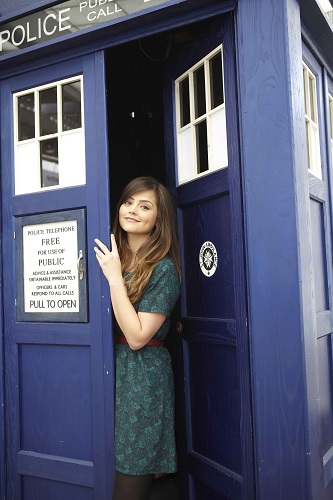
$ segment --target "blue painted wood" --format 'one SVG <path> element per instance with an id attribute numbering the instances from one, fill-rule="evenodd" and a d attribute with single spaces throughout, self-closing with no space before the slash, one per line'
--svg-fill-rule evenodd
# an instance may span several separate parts
<path id="1" fill-rule="evenodd" d="M 186 272 L 183 285 L 186 289 L 186 316 L 227 319 L 226 318 L 235 318 L 234 288 L 233 277 L 233 261 L 232 242 L 230 238 L 231 231 L 229 197 L 221 195 L 218 197 L 199 202 L 195 205 L 183 208 L 184 254 L 186 258 L 185 268 Z M 206 241 L 212 242 L 218 250 L 218 264 L 215 273 L 208 279 L 201 271 L 199 267 L 199 254 L 201 247 Z"/>
<path id="2" fill-rule="evenodd" d="M 87 201 L 86 192 L 86 186 L 80 186 L 76 187 L 72 187 L 59 190 L 44 192 L 40 192 L 36 201 L 36 194 L 30 194 L 15 196 L 13 199 L 13 215 L 18 216 L 25 215 L 25 214 L 54 212 L 58 210 L 60 205 L 64 211 L 65 210 L 86 206 Z"/>
<path id="3" fill-rule="evenodd" d="M 189 317 L 183 316 L 182 323 L 184 331 L 183 334 L 183 338 L 189 342 L 193 342 L 198 343 L 198 342 L 216 344 L 223 344 L 232 346 L 236 346 L 236 328 L 235 321 L 232 320 L 212 319 L 193 317 Z"/>
<path id="4" fill-rule="evenodd" d="M 5 357 L 4 349 L 3 306 L 3 301 L 0 299 L 0 498 L 5 498 L 5 494 L 6 466 L 5 468 L 6 458 L 5 433 L 6 432 L 5 419 L 5 397 L 4 374 L 4 355 Z M 3 295 L 3 270 L 2 247 L 2 233 L 0 239 L 1 243 L 0 248 L 0 288 L 1 298 Z M 0 111 L 2 111 L 1 100 L 0 101 Z"/>
<path id="5" fill-rule="evenodd" d="M 6 460 L 5 431 L 6 431 L 5 420 L 5 397 L 4 374 L 4 349 L 3 306 L 3 301 L 0 299 L 0 498 L 5 498 L 5 490 L 6 470 L 5 466 Z M 3 271 L 2 248 L 2 244 L 0 246 L 0 288 L 1 298 L 3 295 Z M 0 101 L 0 111 L 1 109 L 1 99 Z M 2 233 L 0 239 L 2 243 Z"/>
<path id="6" fill-rule="evenodd" d="M 332 335 L 327 335 L 318 339 L 317 348 L 317 354 L 319 361 L 319 369 L 318 373 L 319 383 L 319 394 L 321 411 L 320 420 L 323 456 L 333 447 L 333 418 L 332 395 L 333 384 L 332 383 Z"/>
<path id="7" fill-rule="evenodd" d="M 315 265 L 315 271 L 314 278 L 315 290 L 316 312 L 329 310 L 329 291 L 327 277 L 327 265 L 326 267 L 327 256 L 325 248 L 325 238 L 324 215 L 324 207 L 322 203 L 310 199 L 311 222 L 312 234 L 312 246 L 313 258 Z"/>
<path id="8" fill-rule="evenodd" d="M 93 463 L 91 461 L 75 459 L 64 459 L 62 455 L 61 457 L 26 451 L 20 451 L 17 456 L 18 470 L 20 474 L 73 484 L 85 486 L 92 488 L 94 487 Z"/>
<path id="9" fill-rule="evenodd" d="M 41 67 L 49 64 L 50 58 L 55 62 L 100 50 L 116 45 L 158 33 L 165 30 L 170 30 L 191 23 L 215 16 L 222 12 L 227 12 L 233 9 L 237 2 L 233 0 L 226 0 L 222 3 L 218 0 L 206 0 L 202 7 L 202 0 L 192 0 L 190 5 L 187 1 L 178 3 L 177 0 L 171 5 L 170 10 L 162 8 L 144 16 L 145 23 L 140 15 L 124 22 L 116 22 L 109 26 L 91 29 L 85 34 L 78 33 L 70 35 L 69 39 L 65 38 L 61 41 L 55 41 L 47 42 L 38 46 L 39 66 Z M 36 49 L 28 48 L 18 54 L 6 56 L 0 59 L 0 69 L 3 76 L 13 75 L 34 66 L 34 60 L 36 56 Z M 8 64 L 10 60 L 15 61 L 14 65 Z"/>
<path id="10" fill-rule="evenodd" d="M 66 2 L 66 0 L 60 2 L 55 0 L 35 0 L 24 5 L 13 3 L 9 9 L 7 5 L 1 6 L 0 15 L 0 22 L 5 24 L 12 18 L 24 19 L 24 17 L 35 12 L 41 13 L 48 8 L 60 3 L 61 4 Z M 150 13 L 165 7 L 165 5 L 157 6 L 150 7 L 148 3 L 145 7 L 145 13 Z M 103 19 L 104 24 L 108 25 L 124 21 L 125 17 L 121 17 L 114 20 Z M 126 14 L 126 19 L 130 20 L 143 14 L 140 12 L 130 13 Z M 88 28 L 84 31 L 96 31 L 96 29 L 100 28 L 100 25 L 95 26 L 92 22 L 91 28 Z M 168 5 L 169 6 L 177 2 L 177 0 L 169 0 Z M 75 27 L 75 20 L 73 17 L 72 23 Z M 75 5 L 75 7 L 79 7 L 79 5 Z M 180 0 L 181 2 L 186 0 Z M 73 8 L 73 5 L 69 6 Z M 97 8 L 98 10 L 98 3 Z"/>
<path id="11" fill-rule="evenodd" d="M 90 345 L 91 339 L 90 325 L 84 323 L 80 325 L 79 331 L 76 324 L 72 325 L 68 323 L 58 323 L 55 331 L 49 331 L 49 329 L 37 329 L 38 324 L 31 322 L 27 323 L 17 323 L 14 335 L 15 342 L 19 343 L 34 344 L 50 344 L 59 343 L 62 345 Z"/>
<path id="12" fill-rule="evenodd" d="M 231 14 L 214 21 L 206 32 L 204 28 L 192 44 L 169 65 L 166 74 L 172 81 L 223 41 L 226 84 L 226 106 L 227 114 L 229 167 L 178 187 L 176 191 L 183 274 L 182 287 L 182 305 L 184 373 L 186 397 L 186 419 L 188 463 L 192 454 L 196 452 L 196 466 L 189 469 L 193 476 L 189 485 L 189 498 L 230 498 L 254 498 L 250 406 L 250 386 L 245 311 L 245 296 L 241 191 L 239 164 L 237 110 L 235 95 L 235 47 L 233 41 L 233 19 Z M 210 278 L 204 278 L 200 270 L 198 260 L 200 247 L 205 240 L 211 240 L 218 250 L 219 261 L 216 273 Z M 167 163 L 170 167 L 169 176 L 176 184 L 175 163 L 174 125 L 171 116 L 165 127 L 167 132 L 166 141 Z M 218 468 L 229 467 L 242 478 L 233 493 L 223 471 Z M 170 110 L 174 108 L 172 83 L 169 85 L 165 99 L 165 108 Z M 232 334 L 226 330 L 226 325 L 236 327 Z M 210 489 L 202 486 L 202 482 L 212 485 Z M 212 462 L 220 465 L 212 468 Z"/>
<path id="13" fill-rule="evenodd" d="M 88 84 L 86 88 L 87 95 L 95 98 L 86 100 L 86 115 L 90 118 L 86 124 L 87 200 L 93 200 L 87 213 L 87 226 L 88 260 L 90 268 L 89 281 L 89 294 L 91 302 L 91 311 L 98 309 L 97 313 L 90 318 L 91 326 L 91 338 L 92 354 L 91 358 L 92 374 L 92 383 L 95 388 L 92 399 L 93 407 L 93 423 L 94 453 L 96 464 L 95 480 L 96 498 L 103 498 L 108 496 L 113 487 L 114 475 L 114 373 L 113 358 L 114 360 L 110 294 L 108 284 L 99 267 L 93 248 L 95 244 L 94 240 L 97 236 L 106 243 L 109 241 L 111 228 L 109 191 L 110 187 L 109 173 L 107 123 L 107 98 L 104 86 L 106 81 L 105 68 L 105 52 L 97 52 L 84 61 L 84 72 L 94 77 L 88 79 Z M 100 338 L 93 332 L 101 332 Z M 103 400 L 103 413 L 100 405 Z"/>
<path id="14" fill-rule="evenodd" d="M 312 49 L 318 60 L 322 61 L 325 66 L 326 64 L 331 75 L 333 74 L 332 33 L 332 29 L 330 25 L 323 15 L 319 3 L 314 1 L 300 0 L 300 7 L 301 19 L 303 24 L 302 31 L 302 35 L 305 40 L 309 41 Z M 315 44 L 311 43 L 311 38 L 316 40 Z"/>
<path id="15" fill-rule="evenodd" d="M 4 165 L 3 180 L 6 189 L 3 194 L 3 230 L 7 263 L 5 275 L 6 287 L 6 327 L 5 338 L 7 366 L 6 376 L 7 460 L 7 498 L 37 498 L 35 492 L 48 492 L 46 498 L 54 498 L 54 491 L 63 498 L 106 498 L 112 489 L 113 451 L 113 355 L 112 349 L 109 294 L 93 251 L 93 239 L 100 235 L 106 242 L 109 232 L 108 167 L 106 129 L 106 91 L 101 82 L 105 82 L 103 52 L 63 64 L 34 71 L 1 84 L 1 105 L 6 111 L 6 122 L 2 121 L 2 138 L 6 147 L 2 148 L 2 160 Z M 87 244 L 90 261 L 88 268 L 90 274 L 88 294 L 91 308 L 90 319 L 88 324 L 16 323 L 14 303 L 15 287 L 13 252 L 14 248 L 13 230 L 14 226 L 14 215 L 24 215 L 78 207 L 87 209 Z M 12 126 L 12 93 L 15 89 L 38 85 L 43 82 L 60 79 L 78 73 L 84 75 L 86 127 L 86 145 L 87 187 L 53 191 L 49 204 L 45 193 L 17 197 L 13 197 L 12 169 Z M 34 464 L 35 468 L 48 454 L 57 456 L 57 467 L 53 461 L 44 464 L 49 474 L 52 469 L 59 480 L 50 487 L 48 482 L 42 479 L 44 473 L 41 467 L 38 479 L 25 477 L 22 481 L 16 471 L 18 453 L 22 451 L 21 446 L 40 454 Z M 81 468 L 82 476 L 78 472 L 77 467 L 68 466 L 66 482 L 71 475 L 73 484 L 80 478 L 77 489 L 72 485 L 62 483 L 60 470 L 66 470 L 66 464 L 75 459 L 93 462 L 94 489 L 91 480 L 91 467 Z M 82 484 L 90 484 L 88 490 L 83 491 Z M 103 311 L 109 311 L 105 321 L 102 317 Z"/>
<path id="16" fill-rule="evenodd" d="M 317 338 L 330 334 L 333 330 L 333 315 L 332 311 L 322 311 L 317 313 L 316 317 L 316 321 L 317 329 L 316 327 L 317 334 Z"/>
<path id="17" fill-rule="evenodd" d="M 22 344 L 19 349 L 20 353 L 18 368 L 21 379 L 20 388 L 20 441 L 22 450 L 30 450 L 47 455 L 53 455 L 84 460 L 93 461 L 91 432 L 92 410 L 92 393 L 90 377 L 90 370 L 86 370 L 90 365 L 90 348 L 85 346 L 37 345 L 28 345 Z"/>
<path id="18" fill-rule="evenodd" d="M 232 346 L 227 346 L 220 344 L 189 342 L 188 349 L 188 362 L 189 374 L 187 392 L 190 399 L 188 409 L 192 427 L 192 440 L 192 450 L 205 459 L 209 459 L 230 470 L 242 476 L 242 452 L 240 430 L 240 407 L 239 402 L 241 395 L 239 390 L 237 360 L 237 350 Z"/>
<path id="19" fill-rule="evenodd" d="M 17 365 L 18 349 L 16 344 L 13 340 L 13 329 L 15 308 L 14 303 L 13 283 L 15 282 L 15 277 L 13 272 L 14 266 L 14 261 L 13 257 L 14 253 L 13 236 L 14 226 L 9 201 L 6 197 L 7 191 L 7 196 L 12 193 L 12 181 L 9 169 L 4 168 L 2 173 L 3 185 L 6 185 L 6 191 L 2 193 L 2 239 L 4 251 L 3 257 L 7 259 L 7 264 L 3 275 L 4 283 L 7 279 L 10 285 L 6 287 L 6 306 L 4 309 L 8 333 L 3 332 L 4 338 L 5 353 L 4 366 L 6 366 L 6 385 L 5 389 L 6 399 L 5 415 L 6 427 L 6 489 L 5 494 L 7 497 L 20 498 L 21 491 L 16 479 L 12 474 L 16 469 L 16 454 L 19 450 L 19 416 L 17 410 L 13 413 L 12 418 L 8 421 L 8 408 L 19 408 L 19 398 L 18 391 L 8 391 L 8 381 L 15 387 L 19 387 L 19 382 L 17 370 Z M 1 148 L 1 159 L 3 165 L 12 165 L 12 156 L 11 152 L 12 140 L 8 123 L 12 123 L 12 106 L 9 98 L 10 92 L 9 87 L 1 82 L 1 109 L 8 121 L 5 126 L 1 120 L 1 138 L 9 146 Z M 8 452 L 8 439 L 9 433 L 12 433 L 11 447 L 9 449 L 15 451 L 11 453 Z M 11 362 L 7 364 L 7 360 L 11 360 Z"/>
<path id="20" fill-rule="evenodd" d="M 190 472 L 195 476 L 204 484 L 210 488 L 201 490 L 199 494 L 199 498 L 211 498 L 210 490 L 216 492 L 216 499 L 221 499 L 240 500 L 242 497 L 242 492 L 243 478 L 239 475 L 226 468 L 222 467 L 217 463 L 211 460 L 204 459 L 195 452 L 191 452 L 189 455 L 189 464 Z"/>
<path id="21" fill-rule="evenodd" d="M 312 372 L 314 362 L 308 361 L 312 354 L 317 359 L 316 400 L 316 407 L 312 402 L 311 414 L 314 416 L 318 438 L 314 444 L 314 452 L 318 457 L 318 464 L 311 463 L 312 469 L 318 467 L 317 477 L 319 494 L 325 499 L 331 498 L 333 486 L 332 468 L 327 457 L 331 453 L 333 445 L 332 427 L 333 422 L 332 375 L 332 335 L 333 329 L 331 320 L 333 311 L 331 290 L 333 277 L 332 258 L 332 176 L 330 164 L 331 157 L 330 146 L 330 122 L 328 110 L 328 92 L 329 82 L 327 78 L 327 70 L 323 69 L 310 50 L 304 44 L 303 49 L 303 57 L 307 65 L 311 68 L 317 79 L 317 103 L 319 117 L 318 121 L 320 134 L 322 177 L 321 199 L 318 195 L 318 181 L 316 187 L 310 175 L 309 184 L 312 233 L 313 265 L 317 335 L 318 341 L 306 358 Z M 311 395 L 313 398 L 313 388 L 311 388 Z"/>
<path id="22" fill-rule="evenodd" d="M 180 205 L 185 207 L 186 206 L 207 199 L 207 193 L 209 192 L 211 198 L 212 198 L 223 193 L 228 193 L 229 189 L 229 169 L 223 169 L 222 171 L 214 172 L 204 177 L 192 181 L 179 186 L 177 190 L 177 198 Z"/>
<path id="23" fill-rule="evenodd" d="M 38 478 L 26 475 L 22 479 L 22 488 L 25 492 L 25 500 L 42 500 L 46 499 L 51 500 L 57 500 L 67 498 L 71 500 L 94 500 L 94 490 L 91 488 L 58 481 L 54 481 L 47 479 Z"/>
<path id="24" fill-rule="evenodd" d="M 240 106 L 244 184 L 244 196 L 249 302 L 249 316 L 253 386 L 254 425 L 256 446 L 257 499 L 323 498 L 321 460 L 318 450 L 319 439 L 317 393 L 317 361 L 313 355 L 316 349 L 315 328 L 315 307 L 313 297 L 313 277 L 309 271 L 312 265 L 309 217 L 309 188 L 306 169 L 306 155 L 301 61 L 302 55 L 299 2 L 292 0 L 277 2 L 263 0 L 254 2 L 239 2 L 237 30 Z"/>

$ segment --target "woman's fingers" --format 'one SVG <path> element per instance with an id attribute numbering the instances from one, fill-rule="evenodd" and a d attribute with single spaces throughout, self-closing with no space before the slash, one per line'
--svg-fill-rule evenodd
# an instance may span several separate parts
<path id="1" fill-rule="evenodd" d="M 113 233 L 112 232 L 110 237 L 111 243 L 111 251 L 114 252 L 115 255 L 118 255 L 118 250 L 116 241 Z"/>
<path id="2" fill-rule="evenodd" d="M 98 239 L 93 240 L 95 241 L 95 242 L 104 253 L 104 254 L 108 252 L 109 252 L 109 250 L 107 246 L 101 241 Z"/>

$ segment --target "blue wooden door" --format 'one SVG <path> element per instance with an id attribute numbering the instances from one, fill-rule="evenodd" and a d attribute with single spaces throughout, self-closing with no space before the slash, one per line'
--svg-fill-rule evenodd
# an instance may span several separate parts
<path id="1" fill-rule="evenodd" d="M 111 498 L 113 474 L 113 371 L 109 295 L 93 252 L 93 239 L 99 235 L 106 242 L 109 236 L 108 161 L 107 153 L 106 100 L 104 81 L 104 54 L 101 52 L 30 71 L 1 82 L 2 213 L 4 310 L 6 454 L 7 459 L 6 498 L 32 500 L 59 499 L 78 500 Z"/>
<path id="2" fill-rule="evenodd" d="M 177 326 L 179 347 L 182 351 L 183 366 L 176 366 L 176 383 L 178 390 L 177 422 L 179 441 L 179 451 L 184 497 L 193 500 L 214 500 L 254 498 L 249 364 L 245 292 L 245 269 L 243 257 L 243 236 L 240 169 L 237 122 L 237 87 L 235 73 L 235 52 L 232 15 L 228 14 L 193 29 L 193 39 L 169 65 L 166 74 L 166 127 L 168 134 L 167 151 L 171 182 L 175 187 L 175 194 L 177 202 L 183 273 L 180 320 Z"/>

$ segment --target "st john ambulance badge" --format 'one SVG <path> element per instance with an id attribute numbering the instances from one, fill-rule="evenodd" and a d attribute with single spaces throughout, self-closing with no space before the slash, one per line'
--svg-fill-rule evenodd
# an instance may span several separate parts
<path id="1" fill-rule="evenodd" d="M 202 246 L 199 253 L 199 262 L 201 270 L 205 276 L 210 277 L 214 274 L 217 268 L 218 262 L 218 257 L 216 248 L 212 242 L 206 241 Z"/>

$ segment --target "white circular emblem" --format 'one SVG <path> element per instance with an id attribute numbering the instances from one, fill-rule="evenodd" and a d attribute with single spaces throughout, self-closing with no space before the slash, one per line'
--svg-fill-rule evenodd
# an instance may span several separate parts
<path id="1" fill-rule="evenodd" d="M 201 270 L 205 276 L 210 277 L 215 273 L 217 267 L 218 261 L 218 257 L 216 247 L 210 241 L 206 241 L 201 247 L 199 254 L 199 262 Z"/>

